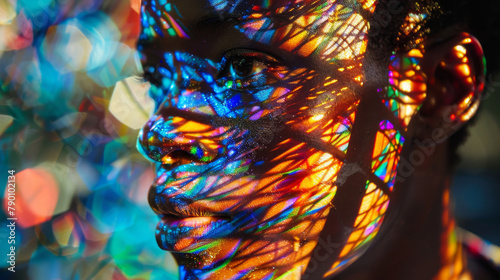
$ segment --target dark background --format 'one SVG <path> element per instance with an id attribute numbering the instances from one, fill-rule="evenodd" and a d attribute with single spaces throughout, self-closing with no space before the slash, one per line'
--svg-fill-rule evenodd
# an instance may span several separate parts
<path id="1" fill-rule="evenodd" d="M 500 73 L 498 72 L 488 74 L 489 84 L 485 90 L 485 96 L 479 113 L 474 123 L 470 126 L 467 140 L 459 149 L 460 161 L 452 185 L 453 185 L 451 194 L 453 198 L 458 225 L 470 231 L 495 244 L 500 244 L 500 125 Z"/>

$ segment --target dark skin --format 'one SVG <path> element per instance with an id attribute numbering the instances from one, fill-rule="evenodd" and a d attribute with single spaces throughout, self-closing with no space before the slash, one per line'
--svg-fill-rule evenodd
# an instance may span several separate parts
<path id="1" fill-rule="evenodd" d="M 400 166 L 399 182 L 401 187 L 396 187 L 393 208 L 389 207 L 385 222 L 377 238 L 364 255 L 333 279 L 458 279 L 456 275 L 442 274 L 438 276 L 444 262 L 442 252 L 451 246 L 446 241 L 455 226 L 449 198 L 449 194 L 453 172 L 448 160 L 451 156 L 450 137 L 464 125 L 465 121 L 450 118 L 450 112 L 454 111 L 460 101 L 472 91 L 480 96 L 482 88 L 479 84 L 471 84 L 459 78 L 463 74 L 449 66 L 454 59 L 451 54 L 457 41 L 468 35 L 462 34 L 442 40 L 445 35 L 436 35 L 439 40 L 429 39 L 426 56 L 421 64 L 430 78 L 427 83 L 428 95 L 420 111 L 413 117 L 408 130 L 412 137 L 403 149 L 402 158 L 411 163 L 416 151 L 422 151 L 425 156 L 415 164 Z M 460 261 L 470 273 L 471 279 L 495 279 L 497 273 L 487 266 L 483 265 L 464 251 Z M 471 68 L 479 83 L 484 79 L 483 66 L 480 61 L 481 50 L 477 41 L 473 40 L 466 48 L 473 54 Z M 443 61 L 450 63 L 443 67 Z"/>
<path id="2" fill-rule="evenodd" d="M 449 186 L 449 176 L 445 175 L 449 170 L 445 169 L 447 159 L 446 144 L 442 144 L 438 151 L 426 159 L 425 163 L 407 180 L 412 181 L 406 186 L 415 187 L 402 194 L 401 202 L 406 198 L 407 202 L 402 204 L 397 213 L 390 211 L 387 216 L 387 223 L 392 225 L 381 229 L 380 235 L 385 237 L 376 240 L 367 252 L 357 261 L 340 274 L 336 279 L 432 279 L 440 267 L 440 253 L 443 205 L 442 199 L 443 193 Z M 435 174 L 442 174 L 442 176 L 435 176 Z M 414 211 L 417 207 L 420 211 Z"/>
<path id="3" fill-rule="evenodd" d="M 163 218 L 157 229 L 157 241 L 163 249 L 172 251 L 186 277 L 218 279 L 260 279 L 265 277 L 291 279 L 452 279 L 471 274 L 464 268 L 465 256 L 454 239 L 454 222 L 449 211 L 448 137 L 466 123 L 476 111 L 483 81 L 482 53 L 478 42 L 468 34 L 458 34 L 438 43 L 429 40 L 418 48 L 395 54 L 386 80 L 371 82 L 372 71 L 386 71 L 366 59 L 367 19 L 372 11 L 370 4 L 349 6 L 342 3 L 321 1 L 294 5 L 287 1 L 280 1 L 261 6 L 261 1 L 247 1 L 234 6 L 194 0 L 190 1 L 172 1 L 172 6 L 150 5 L 146 1 L 143 12 L 150 20 L 145 24 L 139 45 L 147 78 L 153 85 L 152 95 L 156 98 L 158 110 L 139 136 L 140 149 L 150 159 L 157 162 L 157 177 L 149 193 L 150 205 Z M 391 86 L 396 93 L 395 97 L 388 92 L 379 85 Z M 432 150 L 424 155 L 419 143 Z M 396 102 L 396 110 L 386 107 Z"/>

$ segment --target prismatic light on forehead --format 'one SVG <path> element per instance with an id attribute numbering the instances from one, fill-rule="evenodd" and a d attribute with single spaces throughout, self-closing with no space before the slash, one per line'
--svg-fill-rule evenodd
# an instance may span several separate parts
<path id="1" fill-rule="evenodd" d="M 339 3 L 346 3 L 349 5 L 356 5 L 360 7 L 369 12 L 373 12 L 375 8 L 376 2 L 375 0 L 370 0 L 354 1 L 350 0 L 346 1 L 330 0 L 323 1 L 311 0 L 293 0 L 289 1 L 271 0 L 261 0 L 259 1 L 246 1 L 247 2 L 252 2 L 253 5 L 250 8 L 254 10 L 264 9 L 268 9 L 270 8 L 280 12 L 293 8 L 296 8 L 300 6 L 312 4 L 319 4 L 324 3 L 331 4 L 336 2 Z M 238 0 L 208 0 L 211 7 L 218 11 L 228 11 L 235 10 L 237 5 L 241 4 L 244 1 Z"/>
<path id="2" fill-rule="evenodd" d="M 280 48 L 305 56 L 309 55 L 314 52 L 320 54 L 323 59 L 330 61 L 334 59 L 345 59 L 354 57 L 364 53 L 366 46 L 366 40 L 365 36 L 369 28 L 368 20 L 363 15 L 371 15 L 375 7 L 375 1 L 368 0 L 364 1 L 278 1 L 264 0 L 259 6 L 259 1 L 250 4 L 242 1 L 209 0 L 209 6 L 217 12 L 222 19 L 227 14 L 233 13 L 237 14 L 241 23 L 235 26 L 253 40 L 268 44 L 279 41 L 281 44 Z M 175 1 L 159 0 L 147 0 L 142 3 L 141 17 L 142 29 L 141 39 L 147 39 L 170 36 L 184 38 L 189 38 L 188 31 L 182 22 L 182 16 L 176 7 Z"/>
<path id="3" fill-rule="evenodd" d="M 362 14 L 366 14 L 366 10 L 370 12 L 373 5 L 370 1 L 356 4 L 344 1 L 325 1 L 320 4 L 314 1 L 296 1 L 298 5 L 269 5 L 254 8 L 252 12 L 242 18 L 242 23 L 238 27 L 246 36 L 253 40 L 266 44 L 277 45 L 282 49 L 301 56 L 318 55 L 325 61 L 332 62 L 339 60 L 355 58 L 363 54 L 366 48 L 366 35 L 369 28 L 367 19 L 363 18 Z"/>

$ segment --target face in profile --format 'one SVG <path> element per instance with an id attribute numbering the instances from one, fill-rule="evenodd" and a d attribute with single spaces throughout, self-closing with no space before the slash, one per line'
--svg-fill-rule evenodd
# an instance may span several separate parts
<path id="1" fill-rule="evenodd" d="M 332 275 L 358 258 L 379 232 L 396 185 L 396 171 L 408 124 L 426 96 L 426 85 L 419 64 L 423 56 L 419 49 L 409 50 L 404 56 L 392 55 L 389 66 L 379 70 L 384 73 L 384 81 L 372 82 L 367 75 L 366 58 L 369 28 L 368 19 L 376 8 L 373 1 L 282 1 L 144 0 L 142 8 L 142 31 L 138 47 L 141 54 L 145 78 L 152 84 L 150 94 L 156 101 L 156 112 L 140 132 L 138 146 L 142 153 L 156 163 L 156 176 L 149 193 L 149 203 L 162 219 L 155 232 L 160 248 L 173 252 L 184 277 L 223 279 L 274 279 L 280 276 L 290 279 L 320 270 L 325 277 Z M 424 17 L 414 14 L 406 19 L 415 24 Z"/>

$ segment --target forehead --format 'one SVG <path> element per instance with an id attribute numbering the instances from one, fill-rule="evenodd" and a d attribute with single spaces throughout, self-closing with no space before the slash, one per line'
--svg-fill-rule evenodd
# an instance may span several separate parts
<path id="1" fill-rule="evenodd" d="M 214 38 L 218 39 L 216 43 L 221 44 L 227 41 L 242 43 L 247 40 L 278 48 L 299 56 L 308 56 L 314 53 L 319 55 L 324 60 L 335 60 L 349 58 L 363 54 L 363 41 L 368 29 L 368 22 L 366 18 L 370 16 L 375 7 L 374 1 L 336 1 L 332 0 L 320 1 L 314 1 L 254 0 L 250 1 L 198 0 L 180 0 L 168 1 L 144 0 L 143 5 L 143 28 L 153 39 L 164 40 L 169 40 L 172 48 L 177 48 L 174 38 L 192 38 L 201 41 L 205 40 L 214 43 Z"/>
<path id="2" fill-rule="evenodd" d="M 330 5 L 342 5 L 357 10 L 361 10 L 372 11 L 375 6 L 375 1 L 369 0 L 364 1 L 344 0 L 297 0 L 293 1 L 281 0 L 251 0 L 247 1 L 237 0 L 161 0 L 146 0 L 141 3 L 154 11 L 157 9 L 166 9 L 170 10 L 174 6 L 189 20 L 213 14 L 223 15 L 228 14 L 243 16 L 256 12 L 264 10 L 273 14 L 296 13 L 304 12 Z"/>
<path id="3" fill-rule="evenodd" d="M 210 19 L 211 17 L 239 19 L 243 19 L 256 14 L 262 14 L 276 20 L 290 20 L 295 17 L 306 16 L 315 16 L 316 18 L 336 16 L 331 11 L 337 11 L 337 15 L 344 7 L 353 13 L 357 13 L 364 16 L 372 13 L 375 7 L 375 0 L 358 1 L 352 0 L 299 0 L 292 1 L 282 0 L 252 0 L 248 1 L 236 0 L 143 0 L 142 4 L 148 12 L 154 15 L 158 15 L 163 12 L 176 13 L 186 22 L 190 23 L 197 22 L 204 19 Z"/>

